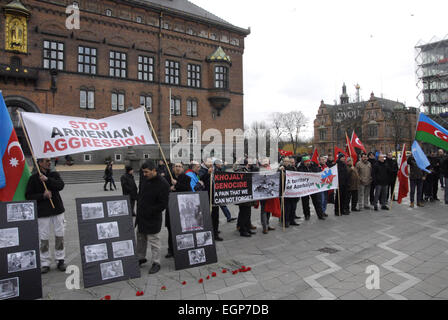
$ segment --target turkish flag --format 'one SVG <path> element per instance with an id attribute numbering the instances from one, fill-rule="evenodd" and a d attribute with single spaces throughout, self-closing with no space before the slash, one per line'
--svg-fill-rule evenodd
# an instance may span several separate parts
<path id="1" fill-rule="evenodd" d="M 346 144 L 347 142 L 346 150 L 348 154 L 349 154 L 352 159 L 353 163 L 353 167 L 356 164 L 357 160 L 357 154 L 348 137 L 347 132 L 346 134 Z"/>
<path id="2" fill-rule="evenodd" d="M 367 153 L 367 152 L 361 141 L 359 139 L 354 131 L 353 130 L 351 142 L 352 146 L 357 148 Z"/>
<path id="3" fill-rule="evenodd" d="M 404 144 L 401 161 L 399 169 L 400 169 L 397 175 L 399 182 L 399 187 L 398 198 L 397 203 L 401 204 L 403 198 L 407 197 L 407 196 L 409 192 L 409 178 L 408 180 L 409 175 L 406 152 L 406 147 Z"/>
<path id="4" fill-rule="evenodd" d="M 312 157 L 311 161 L 317 164 L 318 165 L 319 165 L 319 161 L 318 159 L 319 157 L 317 149 L 315 149 Z"/>

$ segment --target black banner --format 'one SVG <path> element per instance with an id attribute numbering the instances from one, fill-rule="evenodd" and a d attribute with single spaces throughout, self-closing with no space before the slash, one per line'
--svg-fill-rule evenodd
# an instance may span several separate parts
<path id="1" fill-rule="evenodd" d="M 280 174 L 276 171 L 264 171 L 266 172 L 248 173 L 215 173 L 214 178 L 213 203 L 216 205 L 221 205 L 242 203 L 252 201 L 270 199 L 279 197 L 281 188 L 280 181 Z"/>
<path id="2" fill-rule="evenodd" d="M 191 193 L 171 193 L 169 200 L 169 209 L 171 230 L 172 234 L 173 250 L 175 262 L 175 270 L 181 270 L 216 263 L 217 259 L 216 247 L 213 234 L 208 193 L 204 192 Z"/>
<path id="3" fill-rule="evenodd" d="M 132 212 L 130 206 L 129 196 L 117 196 L 113 197 L 89 198 L 76 199 L 77 214 L 80 246 L 82 263 L 84 287 L 86 288 L 140 277 L 140 270 L 136 253 L 136 244 L 132 216 Z"/>
<path id="4" fill-rule="evenodd" d="M 8 299 L 15 300 L 29 300 L 42 298 L 42 286 L 40 264 L 39 239 L 37 209 L 37 205 L 35 201 L 24 201 L 22 202 L 0 202 L 0 300 Z"/>

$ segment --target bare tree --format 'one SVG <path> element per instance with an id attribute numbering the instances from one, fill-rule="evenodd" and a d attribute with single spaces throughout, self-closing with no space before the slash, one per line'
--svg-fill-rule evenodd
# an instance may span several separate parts
<path id="1" fill-rule="evenodd" d="M 302 128 L 306 126 L 308 122 L 308 120 L 305 116 L 301 111 L 293 111 L 288 113 L 284 114 L 283 121 L 283 126 L 285 129 L 285 134 L 289 140 L 288 142 L 292 144 L 294 154 L 296 154 L 301 140 L 300 135 Z"/>
<path id="2" fill-rule="evenodd" d="M 280 141 L 282 137 L 285 133 L 286 131 L 284 127 L 284 114 L 279 112 L 274 112 L 276 113 L 271 113 L 270 118 L 271 118 L 270 122 L 272 135 L 278 140 L 276 141 Z"/>

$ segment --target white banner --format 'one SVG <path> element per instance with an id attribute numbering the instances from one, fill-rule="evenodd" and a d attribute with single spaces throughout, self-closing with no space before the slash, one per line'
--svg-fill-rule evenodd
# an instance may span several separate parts
<path id="1" fill-rule="evenodd" d="M 73 154 L 106 149 L 155 144 L 147 124 L 143 107 L 129 112 L 98 120 L 94 119 L 72 117 L 57 115 L 21 112 L 21 114 L 36 158 L 50 158 Z"/>
<path id="2" fill-rule="evenodd" d="M 333 166 L 335 167 L 325 169 L 324 171 L 317 173 L 298 172 L 292 171 L 286 171 L 286 177 L 285 198 L 294 198 L 301 197 L 325 191 L 338 189 L 338 176 L 337 165 Z"/>

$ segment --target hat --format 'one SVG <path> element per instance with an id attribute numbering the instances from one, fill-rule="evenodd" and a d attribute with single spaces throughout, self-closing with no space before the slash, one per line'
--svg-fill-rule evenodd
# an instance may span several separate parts
<path id="1" fill-rule="evenodd" d="M 302 157 L 302 161 L 305 163 L 310 162 L 311 161 L 309 156 L 304 156 L 306 157 Z"/>
<path id="2" fill-rule="evenodd" d="M 344 157 L 346 156 L 342 153 L 339 153 L 338 156 L 338 160 L 339 160 Z"/>

